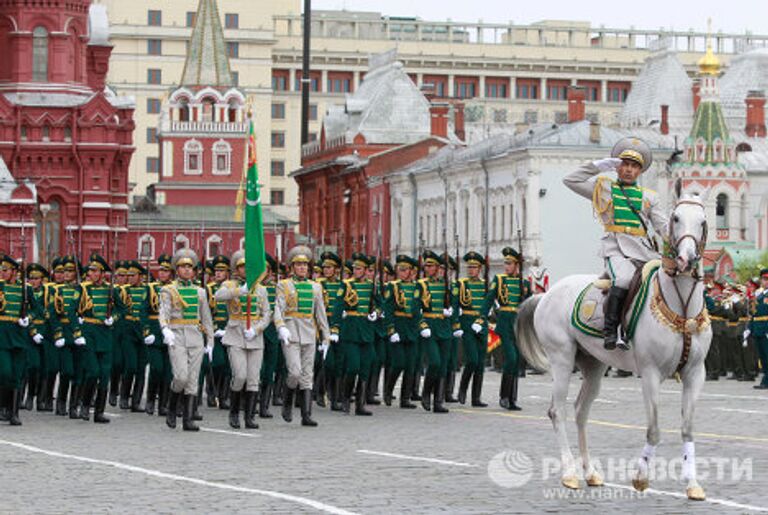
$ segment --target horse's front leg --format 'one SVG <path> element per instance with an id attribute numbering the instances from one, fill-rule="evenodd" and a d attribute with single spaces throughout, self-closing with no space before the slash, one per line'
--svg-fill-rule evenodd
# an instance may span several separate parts
<path id="1" fill-rule="evenodd" d="M 570 379 L 573 367 L 573 362 L 562 364 L 553 363 L 551 371 L 553 380 L 552 398 L 548 414 L 553 426 L 560 447 L 562 472 L 561 481 L 562 485 L 571 489 L 579 489 L 580 481 L 577 474 L 573 456 L 568 441 L 566 429 L 566 405 Z"/>
<path id="2" fill-rule="evenodd" d="M 658 423 L 658 415 L 659 393 L 661 381 L 660 376 L 660 372 L 656 368 L 641 370 L 642 380 L 642 389 L 646 411 L 647 423 L 646 443 L 643 448 L 641 456 L 638 461 L 635 475 L 632 481 L 633 487 L 639 491 L 643 491 L 649 487 L 649 477 L 650 463 L 655 453 L 656 448 L 660 440 L 660 433 Z"/>
<path id="3" fill-rule="evenodd" d="M 702 363 L 691 367 L 683 373 L 682 416 L 681 434 L 683 442 L 683 464 L 682 469 L 683 479 L 687 481 L 686 493 L 690 500 L 704 500 L 706 496 L 704 491 L 697 481 L 695 454 L 695 445 L 693 439 L 693 421 L 695 406 L 705 380 L 705 367 Z"/>

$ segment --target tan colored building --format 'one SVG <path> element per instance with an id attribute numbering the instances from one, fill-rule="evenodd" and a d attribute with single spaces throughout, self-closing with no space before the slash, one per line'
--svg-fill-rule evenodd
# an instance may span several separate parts
<path id="1" fill-rule="evenodd" d="M 435 95 L 467 98 L 468 133 L 475 139 L 518 123 L 564 122 L 567 116 L 566 88 L 575 83 L 587 87 L 587 117 L 614 124 L 633 82 L 650 51 L 663 46 L 673 47 L 690 75 L 705 44 L 705 33 L 592 27 L 586 22 L 548 21 L 535 24 L 431 22 L 412 18 L 387 17 L 374 12 L 318 11 L 313 12 L 311 137 L 317 137 L 326 106 L 344 103 L 344 94 L 355 90 L 368 67 L 368 55 L 397 47 L 398 59 L 418 86 L 432 84 Z M 302 28 L 300 0 L 218 0 L 218 6 L 233 71 L 238 85 L 246 92 L 256 118 L 260 171 L 266 200 L 277 213 L 297 220 L 297 187 L 288 172 L 300 168 L 300 93 Z M 143 194 L 149 184 L 157 181 L 160 165 L 156 134 L 161 102 L 181 76 L 198 0 L 100 0 L 108 6 L 114 48 L 108 81 L 120 94 L 136 96 L 136 152 L 129 171 L 135 194 Z M 717 34 L 713 41 L 726 66 L 732 53 L 768 44 L 768 36 Z"/>

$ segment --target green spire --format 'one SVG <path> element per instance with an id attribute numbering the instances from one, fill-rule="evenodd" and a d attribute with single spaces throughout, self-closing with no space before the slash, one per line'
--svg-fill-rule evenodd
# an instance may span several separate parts
<path id="1" fill-rule="evenodd" d="M 216 0 L 199 0 L 195 26 L 190 41 L 182 78 L 181 85 L 186 86 L 207 86 L 230 87 L 234 86 Z"/>
<path id="2" fill-rule="evenodd" d="M 690 145 L 693 151 L 688 158 L 688 162 L 693 163 L 711 164 L 716 163 L 727 164 L 735 161 L 735 156 L 732 150 L 732 142 L 722 111 L 721 103 L 714 101 L 702 101 L 699 105 L 694 117 L 694 121 L 691 132 L 686 142 L 686 146 Z M 704 159 L 699 159 L 700 144 L 704 144 Z M 721 150 L 717 153 L 716 146 L 719 142 Z"/>

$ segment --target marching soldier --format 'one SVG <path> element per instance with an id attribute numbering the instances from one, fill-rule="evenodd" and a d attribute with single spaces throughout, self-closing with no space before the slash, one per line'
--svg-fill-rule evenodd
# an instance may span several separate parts
<path id="1" fill-rule="evenodd" d="M 458 369 L 458 358 L 460 337 L 453 337 L 449 349 L 446 382 L 445 403 L 455 403 L 459 400 L 453 396 L 455 385 L 456 370 Z M 440 266 L 441 274 L 448 274 L 448 279 L 447 284 L 449 284 L 455 304 L 454 308 L 457 312 L 456 316 L 459 317 L 458 308 L 458 282 L 451 280 L 451 273 L 455 278 L 455 273 L 458 267 L 458 263 L 450 255 L 447 258 L 448 263 Z M 464 331 L 461 329 L 462 338 Z"/>
<path id="2" fill-rule="evenodd" d="M 26 374 L 26 398 L 21 407 L 29 411 L 34 408 L 34 398 L 37 397 L 37 411 L 43 411 L 46 402 L 45 397 L 47 389 L 47 372 L 50 367 L 49 363 L 52 359 L 51 352 L 53 345 L 49 328 L 48 299 L 49 287 L 44 283 L 48 276 L 48 272 L 41 264 L 32 263 L 27 266 L 26 273 L 27 281 L 33 292 L 34 300 L 31 304 L 34 308 L 32 319 L 36 333 L 31 339 L 33 344 L 28 347 Z"/>
<path id="3" fill-rule="evenodd" d="M 120 408 L 126 410 L 130 407 L 129 403 L 130 387 L 125 395 L 120 394 L 123 383 L 125 364 L 130 361 L 133 349 L 128 328 L 130 323 L 124 317 L 115 322 L 113 335 L 112 372 L 108 401 L 111 407 L 117 406 L 120 395 Z M 127 305 L 128 271 L 128 261 L 122 260 L 116 260 L 113 267 L 115 276 L 112 282 L 117 289 L 118 287 L 123 300 Z"/>
<path id="4" fill-rule="evenodd" d="M 763 375 L 760 384 L 752 386 L 756 389 L 768 389 L 768 374 L 766 371 L 768 364 L 768 268 L 763 268 L 760 273 L 760 289 L 755 292 L 754 304 L 751 313 L 751 320 L 748 328 L 745 332 L 745 338 L 751 337 L 759 354 Z"/>
<path id="5" fill-rule="evenodd" d="M 280 281 L 277 286 L 274 316 L 274 321 L 282 346 L 288 371 L 285 384 L 286 390 L 283 402 L 282 416 L 287 423 L 292 421 L 294 395 L 297 388 L 301 390 L 300 394 L 302 421 L 303 426 L 317 426 L 316 422 L 311 419 L 313 374 L 316 338 L 319 330 L 323 344 L 327 344 L 330 336 L 323 298 L 322 287 L 309 279 L 311 250 L 303 246 L 298 246 L 289 251 L 288 258 L 292 273 L 291 277 Z"/>
<path id="6" fill-rule="evenodd" d="M 219 306 L 216 297 L 216 293 L 223 283 L 229 279 L 231 266 L 229 257 L 218 255 L 210 259 L 210 267 L 212 274 L 207 275 L 211 280 L 207 285 L 209 301 L 214 322 L 214 341 L 212 357 L 204 356 L 202 365 L 204 372 L 200 378 L 202 387 L 202 379 L 206 380 L 207 405 L 212 408 L 217 406 L 221 409 L 229 409 L 230 405 L 229 387 L 231 374 L 226 350 L 222 343 L 227 325 L 227 310 L 225 306 Z M 198 403 L 202 400 L 200 396 Z"/>
<path id="7" fill-rule="evenodd" d="M 237 279 L 225 281 L 217 290 L 215 300 L 226 305 L 228 320 L 222 343 L 227 349 L 232 376 L 229 423 L 232 428 L 240 429 L 239 413 L 241 396 L 245 394 L 245 427 L 249 429 L 258 429 L 258 425 L 254 420 L 256 405 L 256 394 L 258 389 L 264 346 L 263 333 L 271 321 L 271 312 L 266 288 L 258 283 L 248 286 L 246 282 L 245 256 L 244 251 L 238 251 L 233 256 L 231 261 L 234 265 Z"/>
<path id="8" fill-rule="evenodd" d="M 38 411 L 53 412 L 54 400 L 54 390 L 60 366 L 60 350 L 56 347 L 57 337 L 61 338 L 61 324 L 55 309 L 55 302 L 58 286 L 64 282 L 64 266 L 60 257 L 54 257 L 51 262 L 50 275 L 51 281 L 43 285 L 46 293 L 43 293 L 44 309 L 49 315 L 47 326 L 48 332 L 48 344 L 47 355 L 44 363 L 45 367 L 44 390 L 41 394 L 42 408 L 38 407 Z"/>
<path id="9" fill-rule="evenodd" d="M 391 362 L 385 377 L 384 400 L 387 407 L 392 405 L 394 387 L 401 373 L 403 374 L 399 402 L 401 409 L 415 409 L 416 405 L 412 404 L 410 400 L 418 359 L 418 341 L 420 337 L 421 309 L 416 297 L 417 288 L 414 272 L 418 267 L 418 261 L 406 255 L 398 255 L 396 259 L 397 279 L 388 284 L 384 296 L 386 319 L 389 345 L 390 345 Z"/>
<path id="10" fill-rule="evenodd" d="M 371 416 L 373 414 L 365 408 L 367 397 L 367 386 L 374 352 L 375 324 L 379 317 L 377 310 L 378 306 L 378 299 L 374 298 L 373 283 L 367 278 L 368 258 L 364 254 L 356 253 L 352 255 L 353 263 L 353 277 L 343 280 L 343 285 L 337 293 L 337 301 L 331 329 L 331 341 L 334 346 L 341 340 L 345 355 L 345 373 L 342 406 L 344 412 L 348 413 L 350 409 L 350 401 L 357 379 L 357 388 L 355 392 L 355 415 Z"/>
<path id="11" fill-rule="evenodd" d="M 259 418 L 272 418 L 269 408 L 272 398 L 273 389 L 277 388 L 275 381 L 282 352 L 274 323 L 272 318 L 263 333 L 264 345 L 263 360 L 260 375 L 259 398 Z M 270 313 L 274 312 L 276 289 L 275 279 L 278 269 L 276 260 L 270 255 L 266 253 L 267 267 L 266 276 L 262 282 L 267 294 Z"/>
<path id="12" fill-rule="evenodd" d="M 705 292 L 705 304 L 710 316 L 713 333 L 711 344 L 705 359 L 706 376 L 706 380 L 713 381 L 719 380 L 719 377 L 722 370 L 721 342 L 725 320 L 722 314 L 722 310 L 720 300 L 716 298 L 712 287 L 710 285 Z"/>
<path id="13" fill-rule="evenodd" d="M 145 411 L 149 415 L 154 415 L 156 398 L 158 402 L 158 416 L 167 416 L 166 412 L 169 388 L 172 375 L 168 352 L 163 340 L 162 332 L 159 321 L 160 297 L 160 290 L 173 280 L 172 258 L 167 254 L 161 254 L 156 261 L 159 267 L 157 274 L 158 280 L 146 285 L 147 293 L 145 324 L 143 332 L 144 343 L 147 347 L 147 357 L 149 365 L 149 378 Z"/>
<path id="14" fill-rule="evenodd" d="M 484 407 L 488 406 L 481 399 L 487 344 L 488 330 L 486 317 L 482 311 L 488 288 L 486 281 L 481 278 L 482 267 L 486 265 L 482 254 L 472 251 L 463 256 L 463 260 L 467 265 L 467 277 L 459 279 L 458 295 L 461 312 L 459 317 L 463 334 L 464 367 L 460 381 L 458 399 L 461 404 L 465 404 L 470 381 L 472 381 L 471 402 L 473 407 Z"/>
<path id="15" fill-rule="evenodd" d="M 143 395 L 147 361 L 144 329 L 146 325 L 146 312 L 145 305 L 147 297 L 147 286 L 141 281 L 147 272 L 141 264 L 134 260 L 125 261 L 127 283 L 123 289 L 123 299 L 126 304 L 126 313 L 122 327 L 124 333 L 122 345 L 124 358 L 120 399 L 121 409 L 128 409 L 132 412 L 136 413 L 145 411 L 141 407 L 141 399 Z M 130 396 L 130 404 L 127 402 Z"/>
<path id="16" fill-rule="evenodd" d="M 381 266 L 383 272 L 385 265 L 383 262 L 379 264 L 376 256 L 368 256 L 369 266 L 367 272 L 368 280 L 376 284 L 377 304 L 377 312 L 378 318 L 375 324 L 375 334 L 368 382 L 366 392 L 366 403 L 370 405 L 380 405 L 381 401 L 376 398 L 379 396 L 379 384 L 381 371 L 385 361 L 388 337 L 385 322 L 383 307 L 381 297 L 386 288 L 388 281 L 384 274 L 381 274 L 385 277 L 379 277 L 377 266 Z"/>
<path id="17" fill-rule="evenodd" d="M 495 311 L 497 323 L 495 329 L 501 339 L 501 344 L 504 360 L 500 393 L 500 406 L 510 410 L 518 410 L 522 409 L 517 405 L 518 391 L 519 355 L 516 345 L 514 328 L 517 315 L 518 306 L 529 296 L 530 286 L 520 275 L 520 254 L 512 248 L 508 247 L 501 250 L 504 257 L 504 269 L 505 273 L 496 275 L 493 280 L 481 309 L 481 314 L 486 316 L 491 310 Z"/>
<path id="18" fill-rule="evenodd" d="M 61 329 L 54 337 L 54 345 L 58 349 L 59 381 L 56 399 L 55 415 L 66 416 L 69 410 L 70 418 L 77 418 L 76 405 L 77 400 L 75 395 L 69 395 L 69 409 L 67 409 L 68 392 L 75 389 L 75 348 L 85 344 L 85 340 L 82 335 L 81 325 L 78 310 L 81 294 L 78 271 L 79 265 L 75 257 L 70 255 L 62 257 L 61 264 L 63 271 L 61 278 L 63 282 L 56 287 L 55 310 Z"/>
<path id="19" fill-rule="evenodd" d="M 344 367 L 344 353 L 341 342 L 336 342 L 328 348 L 323 368 L 332 411 L 341 411 L 342 382 Z M 321 256 L 323 278 L 319 281 L 323 289 L 324 302 L 327 320 L 333 320 L 333 315 L 338 299 L 337 294 L 342 285 L 339 275 L 342 264 L 341 258 L 333 252 L 324 252 Z M 318 397 L 318 405 L 323 406 L 320 402 L 322 398 Z M 316 376 L 315 383 L 319 382 Z M 319 357 L 322 359 L 322 352 Z"/>
<path id="20" fill-rule="evenodd" d="M 178 401 L 183 395 L 183 430 L 188 431 L 200 431 L 192 419 L 198 386 L 198 381 L 204 348 L 205 336 L 212 345 L 213 339 L 213 323 L 205 290 L 194 282 L 195 268 L 198 264 L 198 258 L 192 250 L 185 248 L 176 252 L 173 259 L 173 264 L 176 271 L 176 280 L 160 289 L 160 306 L 159 321 L 164 342 L 168 347 L 173 376 L 166 419 L 167 424 L 172 430 L 176 428 Z"/>
<path id="21" fill-rule="evenodd" d="M 423 319 L 420 333 L 425 345 L 424 352 L 427 358 L 427 368 L 422 395 L 422 407 L 427 411 L 431 410 L 435 413 L 447 413 L 448 409 L 444 405 L 446 389 L 446 380 L 452 343 L 452 338 L 458 338 L 462 336 L 458 320 L 458 314 L 454 307 L 454 296 L 449 283 L 446 287 L 446 278 L 440 276 L 441 257 L 428 249 L 423 254 L 424 278 L 419 280 L 416 296 L 421 305 Z"/>
<path id="22" fill-rule="evenodd" d="M 738 381 L 753 382 L 757 374 L 756 367 L 756 355 L 754 346 L 750 344 L 749 333 L 745 339 L 744 335 L 749 325 L 750 302 L 746 295 L 746 288 L 741 285 L 737 285 L 736 289 L 738 292 L 733 295 L 733 314 L 732 321 L 727 322 L 727 326 L 730 330 L 732 341 L 733 352 L 737 363 L 737 369 L 742 372 L 738 375 Z"/>
<path id="23" fill-rule="evenodd" d="M 80 387 L 76 392 L 82 402 L 80 417 L 84 420 L 90 420 L 90 407 L 96 391 L 94 423 L 109 423 L 110 421 L 104 414 L 108 392 L 108 387 L 111 375 L 111 365 L 113 349 L 112 335 L 114 322 L 125 314 L 128 308 L 124 303 L 120 290 L 105 282 L 105 274 L 112 271 L 104 257 L 95 254 L 90 257 L 88 268 L 88 281 L 81 284 L 81 293 L 78 312 L 83 321 L 82 332 L 86 343 L 79 348 L 80 377 L 78 383 Z"/>

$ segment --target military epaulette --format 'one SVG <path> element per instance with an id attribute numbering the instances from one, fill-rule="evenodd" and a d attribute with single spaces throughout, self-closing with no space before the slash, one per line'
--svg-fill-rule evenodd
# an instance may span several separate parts
<path id="1" fill-rule="evenodd" d="M 323 277 L 322 277 L 318 279 L 317 278 L 317 282 L 321 284 L 327 282 L 327 278 Z"/>

